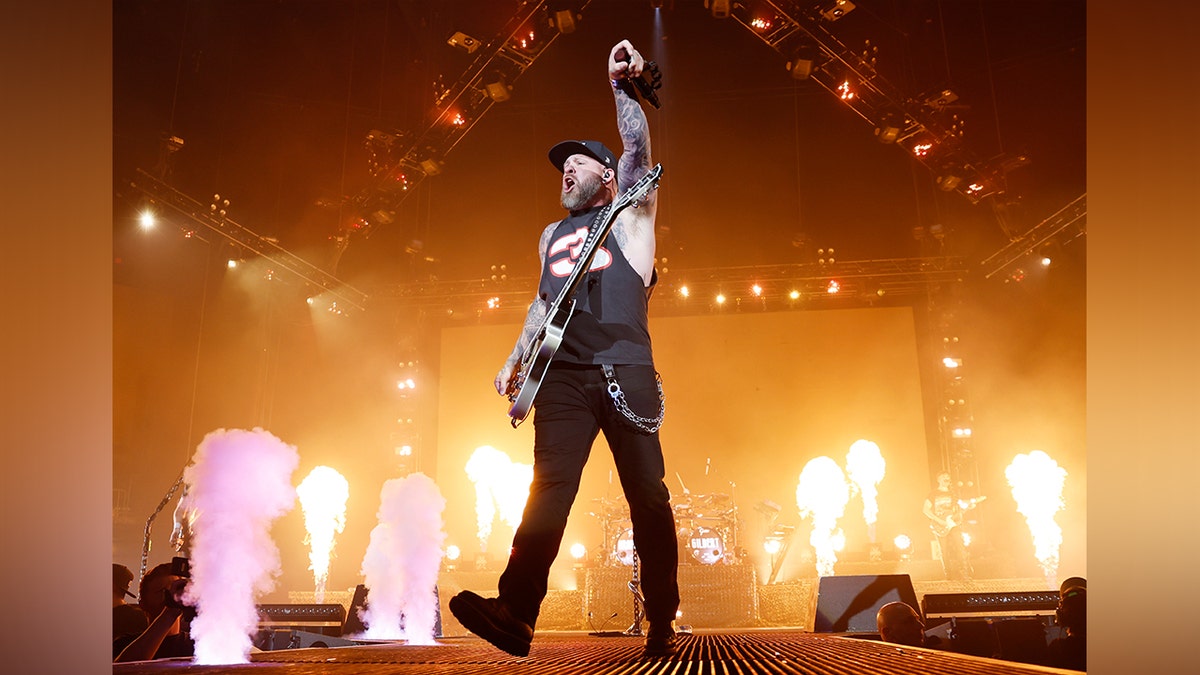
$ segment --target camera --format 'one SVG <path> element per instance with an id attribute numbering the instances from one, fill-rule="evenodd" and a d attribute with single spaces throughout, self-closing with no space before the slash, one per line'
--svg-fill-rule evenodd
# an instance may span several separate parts
<path id="1" fill-rule="evenodd" d="M 171 574 L 188 579 L 191 577 L 190 570 L 190 562 L 189 558 L 176 556 L 171 559 Z"/>

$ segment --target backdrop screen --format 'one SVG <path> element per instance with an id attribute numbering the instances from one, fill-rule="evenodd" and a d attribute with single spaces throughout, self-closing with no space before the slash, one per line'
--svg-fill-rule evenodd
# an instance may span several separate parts
<path id="1" fill-rule="evenodd" d="M 878 444 L 887 467 L 878 489 L 879 515 L 874 530 L 875 541 L 886 543 L 905 532 L 920 544 L 928 531 L 920 509 L 930 485 L 912 308 L 898 307 L 651 318 L 656 364 L 663 379 L 667 416 L 660 433 L 667 467 L 666 482 L 677 504 L 710 504 L 727 522 L 736 516 L 737 531 L 725 533 L 726 548 L 741 547 L 765 570 L 770 568 L 761 543 L 773 511 L 764 501 L 778 506 L 777 523 L 797 526 L 797 538 L 780 579 L 797 572 L 812 524 L 801 518 L 796 503 L 797 479 L 808 461 L 826 455 L 845 468 L 849 446 L 861 438 Z M 464 470 L 471 455 L 480 446 L 492 446 L 516 462 L 532 464 L 533 425 L 529 421 L 514 431 L 507 422 L 507 401 L 496 394 L 492 381 L 521 328 L 515 324 L 444 329 L 441 342 L 436 479 L 447 499 L 446 521 L 449 540 L 469 556 L 479 551 L 476 487 Z M 611 456 L 602 434 L 593 448 L 562 546 L 580 542 L 594 555 L 614 546 L 611 523 L 600 508 L 622 498 Z M 867 551 L 871 534 L 864 517 L 862 496 L 853 492 L 839 524 L 846 536 L 846 551 Z M 492 558 L 505 558 L 513 532 L 497 515 L 485 548 Z"/>

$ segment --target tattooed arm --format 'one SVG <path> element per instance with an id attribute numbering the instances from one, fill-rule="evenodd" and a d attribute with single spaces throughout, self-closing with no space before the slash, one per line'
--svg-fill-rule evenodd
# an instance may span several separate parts
<path id="1" fill-rule="evenodd" d="M 546 319 L 549 305 L 547 301 L 535 296 L 529 307 L 525 321 L 512 352 L 496 376 L 494 384 L 499 394 L 505 395 L 517 371 L 517 367 L 525 351 L 541 329 Z M 550 239 L 557 223 L 551 223 L 544 230 L 540 238 L 538 251 L 542 269 L 544 269 L 546 257 Z"/>
<path id="2" fill-rule="evenodd" d="M 618 163 L 618 191 L 625 192 L 648 172 L 652 166 L 648 122 L 640 103 L 629 95 L 619 83 L 623 79 L 640 76 L 646 60 L 627 40 L 622 40 L 611 49 L 608 61 L 608 74 L 612 81 L 616 106 L 618 130 L 622 140 L 623 151 Z M 657 191 L 652 191 L 636 209 L 626 209 L 619 216 L 610 235 L 615 238 L 631 265 L 642 277 L 648 287 L 652 278 L 655 249 L 654 225 L 657 207 Z"/>

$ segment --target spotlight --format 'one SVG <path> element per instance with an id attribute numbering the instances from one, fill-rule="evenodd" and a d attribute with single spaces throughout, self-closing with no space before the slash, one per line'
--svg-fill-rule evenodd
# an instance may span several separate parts
<path id="1" fill-rule="evenodd" d="M 718 305 L 723 305 L 726 301 L 726 297 L 723 293 L 719 293 L 715 299 Z"/>
<path id="2" fill-rule="evenodd" d="M 754 284 L 751 288 L 751 291 L 754 296 L 761 296 L 763 291 L 762 287 L 758 284 Z"/>
<path id="3" fill-rule="evenodd" d="M 581 543 L 576 542 L 570 548 L 570 554 L 574 560 L 581 561 L 586 557 L 587 551 L 586 547 Z"/>
<path id="4" fill-rule="evenodd" d="M 686 285 L 679 288 L 679 294 L 685 298 L 689 297 L 690 293 L 689 289 Z"/>
<path id="5" fill-rule="evenodd" d="M 226 264 L 228 269 L 236 269 L 238 266 L 238 261 L 234 259 L 229 259 Z"/>
<path id="6" fill-rule="evenodd" d="M 855 9 L 856 5 L 848 0 L 836 0 L 820 7 L 821 14 L 827 21 L 837 21 Z"/>
<path id="7" fill-rule="evenodd" d="M 420 164 L 420 168 L 424 171 L 427 176 L 434 176 L 440 174 L 443 164 L 431 158 L 422 161 Z"/>
<path id="8" fill-rule="evenodd" d="M 495 102 L 500 102 L 507 101 L 510 97 L 511 87 L 505 81 L 503 77 L 498 77 L 496 80 L 485 85 L 485 94 Z"/>
<path id="9" fill-rule="evenodd" d="M 481 45 L 480 41 L 461 32 L 455 32 L 446 42 L 451 46 L 460 49 L 468 53 L 474 53 Z"/>
<path id="10" fill-rule="evenodd" d="M 563 34 L 568 34 L 574 32 L 576 16 L 570 9 L 555 11 L 553 20 L 556 28 Z"/>
<path id="11" fill-rule="evenodd" d="M 777 538 L 772 537 L 765 540 L 763 546 L 765 552 L 769 555 L 773 556 L 779 553 L 782 547 L 782 542 Z"/>
<path id="12" fill-rule="evenodd" d="M 705 0 L 705 7 L 709 8 L 714 18 L 723 19 L 729 17 L 731 12 L 731 0 Z"/>
<path id="13" fill-rule="evenodd" d="M 945 357 L 943 360 L 943 365 L 948 368 L 952 369 L 962 367 L 962 358 Z"/>
<path id="14" fill-rule="evenodd" d="M 452 544 L 447 547 L 446 552 L 446 558 L 452 561 L 457 561 L 461 556 L 461 549 L 457 546 Z"/>
<path id="15" fill-rule="evenodd" d="M 837 280 L 831 280 L 827 283 L 826 290 L 827 294 L 834 295 L 840 292 L 841 289 L 840 284 Z"/>
<path id="16" fill-rule="evenodd" d="M 801 293 L 797 290 L 794 289 L 789 292 L 788 298 L 792 300 L 799 300 Z"/>
<path id="17" fill-rule="evenodd" d="M 139 213 L 139 225 L 144 230 L 152 229 L 156 223 L 156 218 L 154 212 L 148 208 Z"/>

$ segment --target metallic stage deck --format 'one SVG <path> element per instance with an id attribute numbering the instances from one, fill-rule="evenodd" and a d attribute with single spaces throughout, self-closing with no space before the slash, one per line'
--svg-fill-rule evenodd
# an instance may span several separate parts
<path id="1" fill-rule="evenodd" d="M 312 675 L 392 674 L 417 675 L 461 674 L 548 675 L 562 673 L 620 675 L 662 674 L 683 675 L 750 674 L 856 675 L 927 674 L 1004 675 L 1075 672 L 937 651 L 899 647 L 875 641 L 829 635 L 776 630 L 750 632 L 722 632 L 685 636 L 680 651 L 671 658 L 649 660 L 642 658 L 642 638 L 627 637 L 597 638 L 582 633 L 537 635 L 528 658 L 512 658 L 474 637 L 444 638 L 435 646 L 409 646 L 398 643 L 325 648 L 281 650 L 252 654 L 252 664 L 233 666 L 198 666 L 185 659 L 113 665 L 113 674 L 254 672 L 263 674 Z"/>

